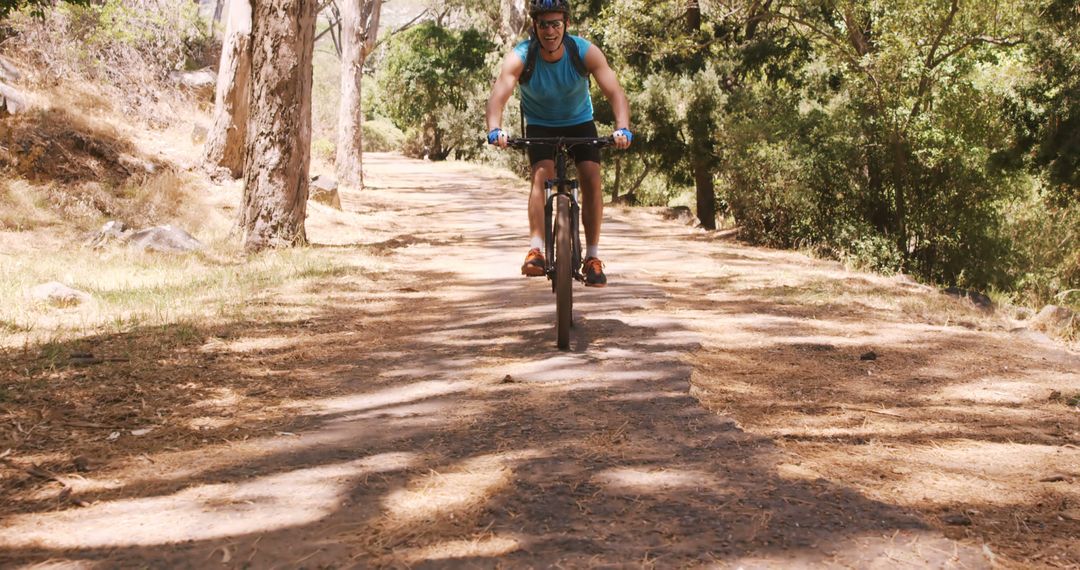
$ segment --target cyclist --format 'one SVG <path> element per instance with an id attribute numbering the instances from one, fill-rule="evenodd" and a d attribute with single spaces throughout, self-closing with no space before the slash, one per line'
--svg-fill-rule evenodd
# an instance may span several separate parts
<path id="1" fill-rule="evenodd" d="M 633 136 L 629 128 L 630 111 L 626 96 L 601 50 L 585 39 L 566 33 L 571 11 L 567 0 L 530 0 L 529 13 L 533 23 L 530 38 L 519 43 L 505 57 L 486 106 L 486 118 L 489 143 L 506 149 L 509 136 L 501 127 L 503 111 L 516 85 L 520 87 L 522 109 L 527 123 L 525 137 L 597 137 L 589 88 L 589 76 L 593 77 L 614 110 L 615 122 L 614 140 L 617 148 L 629 148 Z M 572 149 L 582 192 L 582 214 L 586 240 L 586 250 L 582 271 L 587 286 L 602 287 L 607 284 L 598 250 L 603 209 L 599 148 L 580 144 Z M 544 182 L 554 176 L 554 163 L 548 150 L 531 146 L 528 150 L 532 182 L 528 208 L 530 232 L 530 248 L 520 272 L 527 276 L 544 276 Z"/>

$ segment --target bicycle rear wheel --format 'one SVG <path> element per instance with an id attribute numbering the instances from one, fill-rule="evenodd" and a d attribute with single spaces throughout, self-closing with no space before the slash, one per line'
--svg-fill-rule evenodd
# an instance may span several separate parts
<path id="1" fill-rule="evenodd" d="M 557 347 L 564 350 L 569 347 L 569 339 L 572 317 L 573 246 L 571 233 L 570 198 L 566 196 L 557 196 L 556 201 L 555 232 L 555 287 L 557 311 Z"/>

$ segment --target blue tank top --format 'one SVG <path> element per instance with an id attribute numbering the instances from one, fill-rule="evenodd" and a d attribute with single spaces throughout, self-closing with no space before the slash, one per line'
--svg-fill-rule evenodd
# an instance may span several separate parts
<path id="1" fill-rule="evenodd" d="M 535 69 L 528 84 L 519 84 L 519 91 L 527 124 L 554 127 L 572 126 L 593 120 L 593 107 L 590 95 L 588 78 L 581 77 L 575 69 L 565 48 L 562 57 L 558 62 L 549 63 L 538 53 Z M 592 43 L 582 38 L 567 34 L 565 38 L 574 41 L 583 60 Z M 515 46 L 514 51 L 525 63 L 528 50 L 529 40 L 525 40 Z"/>

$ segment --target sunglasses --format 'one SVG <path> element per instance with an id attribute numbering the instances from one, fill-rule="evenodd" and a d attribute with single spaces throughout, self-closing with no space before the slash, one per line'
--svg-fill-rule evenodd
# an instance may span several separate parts
<path id="1" fill-rule="evenodd" d="M 537 26 L 541 29 L 546 29 L 550 28 L 558 30 L 562 28 L 564 24 L 564 20 L 537 20 L 536 22 Z"/>

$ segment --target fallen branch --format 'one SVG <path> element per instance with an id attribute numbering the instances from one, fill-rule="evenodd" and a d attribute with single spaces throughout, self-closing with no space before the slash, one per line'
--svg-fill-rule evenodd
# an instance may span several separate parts
<path id="1" fill-rule="evenodd" d="M 871 413 L 893 417 L 906 418 L 906 416 L 898 413 L 881 410 L 854 407 L 839 405 L 835 405 L 833 406 L 826 406 L 826 408 L 837 409 L 848 411 L 856 411 L 860 412 Z"/>
<path id="2" fill-rule="evenodd" d="M 37 465 L 32 465 L 26 468 L 5 457 L 0 459 L 0 463 L 17 470 L 22 471 L 30 475 L 43 479 L 57 482 L 66 487 L 67 485 L 59 476 Z"/>

